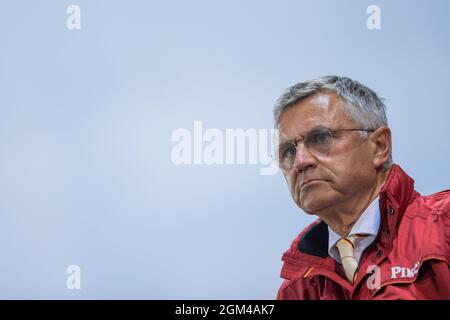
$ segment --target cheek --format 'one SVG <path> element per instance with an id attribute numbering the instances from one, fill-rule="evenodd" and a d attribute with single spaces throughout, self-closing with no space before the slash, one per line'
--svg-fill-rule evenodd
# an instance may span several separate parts
<path id="1" fill-rule="evenodd" d="M 339 162 L 339 166 L 333 167 L 334 178 L 333 182 L 331 186 L 334 190 L 342 194 L 355 193 L 359 193 L 362 189 L 366 187 L 366 182 L 371 180 L 372 171 L 371 170 L 370 164 L 363 156 L 351 158 L 343 160 Z"/>
<path id="2" fill-rule="evenodd" d="M 356 142 L 352 145 L 343 147 L 342 150 L 336 150 L 335 158 L 340 170 L 351 171 L 351 169 L 358 170 L 362 168 L 366 167 L 371 164 L 370 150 L 367 144 L 363 141 L 358 144 Z"/>
<path id="3" fill-rule="evenodd" d="M 368 173 L 370 170 L 371 161 L 366 151 L 359 148 L 357 148 L 346 152 L 337 152 L 340 150 L 336 150 L 336 153 L 329 158 L 330 161 L 326 161 L 324 164 L 333 178 L 332 186 L 339 189 L 350 184 L 352 184 L 358 180 L 362 174 Z"/>

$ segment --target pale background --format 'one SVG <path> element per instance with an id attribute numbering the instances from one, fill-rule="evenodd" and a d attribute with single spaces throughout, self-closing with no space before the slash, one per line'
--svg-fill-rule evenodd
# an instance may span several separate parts
<path id="1" fill-rule="evenodd" d="M 448 188 L 450 172 L 449 112 L 448 95 L 450 85 L 449 70 L 450 1 L 261 1 L 97 1 L 26 1 L 0 0 L 0 298 L 25 298 L 92 299 L 96 298 L 157 299 L 248 299 L 274 298 L 280 282 L 281 256 L 292 240 L 312 219 L 294 205 L 281 175 L 261 176 L 257 165 L 225 166 L 174 166 L 170 158 L 172 131 L 177 128 L 192 129 L 194 120 L 202 120 L 206 128 L 270 128 L 272 124 L 272 104 L 283 89 L 291 84 L 325 74 L 336 74 L 349 76 L 369 86 L 385 97 L 394 141 L 394 158 L 416 181 L 417 190 L 426 194 Z M 366 8 L 373 3 L 381 7 L 382 30 L 371 31 L 366 28 Z M 81 30 L 66 29 L 66 9 L 71 3 L 81 6 Z M 81 266 L 81 290 L 68 290 L 66 286 L 66 267 L 73 264 Z"/>

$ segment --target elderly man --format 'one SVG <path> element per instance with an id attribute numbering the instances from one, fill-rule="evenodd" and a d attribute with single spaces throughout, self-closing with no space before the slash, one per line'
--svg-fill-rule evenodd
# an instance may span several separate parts
<path id="1" fill-rule="evenodd" d="M 414 181 L 397 165 L 392 163 L 391 131 L 388 127 L 384 104 L 374 91 L 348 77 L 326 76 L 318 79 L 297 84 L 287 89 L 277 101 L 274 112 L 276 124 L 280 134 L 277 155 L 280 167 L 287 181 L 293 200 L 306 213 L 316 215 L 319 219 L 304 230 L 293 242 L 289 250 L 284 253 L 281 275 L 284 280 L 278 292 L 277 299 L 450 299 L 450 190 L 424 197 L 414 190 Z"/>

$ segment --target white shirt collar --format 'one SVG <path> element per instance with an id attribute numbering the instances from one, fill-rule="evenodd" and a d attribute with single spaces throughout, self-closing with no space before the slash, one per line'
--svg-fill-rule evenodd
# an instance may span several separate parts
<path id="1" fill-rule="evenodd" d="M 360 234 L 366 234 L 370 235 L 364 238 L 359 241 L 357 246 L 354 251 L 355 257 L 358 263 L 364 250 L 374 241 L 378 233 L 380 225 L 380 218 L 381 220 L 379 205 L 379 196 L 372 201 L 372 202 L 358 219 L 350 231 L 349 235 Z M 339 252 L 336 246 L 337 241 L 343 237 L 337 234 L 328 226 L 329 237 L 328 244 L 328 252 L 331 257 L 340 264 L 340 257 Z"/>

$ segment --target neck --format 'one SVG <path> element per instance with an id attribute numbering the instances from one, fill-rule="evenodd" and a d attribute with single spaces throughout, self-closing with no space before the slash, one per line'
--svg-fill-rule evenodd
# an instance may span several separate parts
<path id="1" fill-rule="evenodd" d="M 353 226 L 362 214 L 367 208 L 377 197 L 388 176 L 390 169 L 382 169 L 377 174 L 376 181 L 373 186 L 365 193 L 359 195 L 355 198 L 338 205 L 331 208 L 327 208 L 326 212 L 320 212 L 316 214 L 332 229 L 332 230 L 342 237 L 347 237 Z"/>

